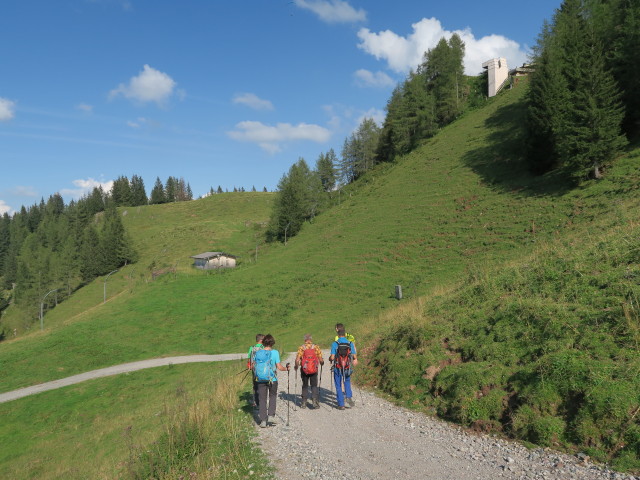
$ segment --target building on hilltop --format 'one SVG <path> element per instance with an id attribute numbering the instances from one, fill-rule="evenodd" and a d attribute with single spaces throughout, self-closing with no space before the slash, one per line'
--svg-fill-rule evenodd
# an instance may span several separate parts
<path id="1" fill-rule="evenodd" d="M 482 64 L 483 68 L 487 69 L 488 77 L 488 97 L 494 97 L 503 87 L 506 84 L 509 77 L 509 70 L 507 64 L 506 58 L 501 57 L 499 58 L 495 58 L 487 61 Z"/>
<path id="2" fill-rule="evenodd" d="M 193 267 L 200 269 L 209 270 L 207 269 L 226 268 L 232 268 L 236 266 L 236 256 L 221 252 L 205 252 L 189 257 L 194 259 Z"/>

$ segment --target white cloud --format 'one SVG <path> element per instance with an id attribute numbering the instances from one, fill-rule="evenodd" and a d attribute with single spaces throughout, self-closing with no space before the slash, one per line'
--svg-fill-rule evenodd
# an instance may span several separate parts
<path id="1" fill-rule="evenodd" d="M 425 18 L 412 25 L 413 32 L 405 37 L 388 30 L 375 33 L 366 28 L 359 29 L 358 36 L 361 42 L 358 47 L 377 58 L 386 61 L 389 68 L 400 73 L 405 73 L 415 68 L 422 62 L 424 53 L 429 49 L 433 48 L 442 37 L 449 39 L 455 32 L 459 35 L 465 44 L 465 52 L 464 65 L 466 74 L 475 75 L 482 71 L 482 63 L 490 58 L 505 57 L 509 66 L 521 65 L 527 58 L 527 53 L 518 43 L 503 36 L 494 34 L 477 39 L 469 29 L 451 31 L 445 30 L 436 18 Z"/>
<path id="2" fill-rule="evenodd" d="M 121 95 L 127 98 L 144 103 L 149 102 L 155 102 L 160 106 L 164 105 L 174 92 L 174 90 L 177 84 L 170 76 L 153 68 L 148 65 L 144 65 L 143 70 L 139 75 L 131 78 L 128 85 L 122 84 L 109 92 L 109 98 L 114 98 Z"/>
<path id="3" fill-rule="evenodd" d="M 365 69 L 358 69 L 354 74 L 355 79 L 358 86 L 365 87 L 387 87 L 395 85 L 395 81 L 385 73 L 380 71 L 376 72 L 375 73 Z"/>
<path id="4" fill-rule="evenodd" d="M 290 141 L 307 140 L 322 143 L 328 141 L 332 133 L 325 128 L 317 125 L 302 123 L 296 125 L 292 125 L 288 123 L 278 123 L 274 126 L 264 124 L 260 122 L 252 121 L 245 121 L 237 124 L 234 131 L 227 132 L 228 136 L 233 139 L 239 141 L 254 143 L 270 153 L 275 153 L 281 150 L 281 144 Z"/>
<path id="5" fill-rule="evenodd" d="M 235 95 L 233 99 L 233 103 L 238 104 L 242 104 L 256 110 L 273 110 L 274 108 L 273 104 L 269 100 L 265 100 L 260 98 L 254 94 L 250 93 L 241 94 Z"/>
<path id="6" fill-rule="evenodd" d="M 93 106 L 88 104 L 82 103 L 79 104 L 74 107 L 78 110 L 80 110 L 87 113 L 92 113 L 93 111 Z"/>
<path id="7" fill-rule="evenodd" d="M 12 208 L 3 200 L 0 200 L 0 215 L 4 215 L 6 213 L 10 214 L 12 212 Z"/>
<path id="8" fill-rule="evenodd" d="M 323 21 L 330 23 L 337 23 L 360 22 L 365 21 L 367 16 L 366 11 L 362 9 L 357 10 L 352 7 L 348 2 L 340 0 L 294 0 L 294 3 L 300 8 L 312 11 Z"/>
<path id="9" fill-rule="evenodd" d="M 91 193 L 95 187 L 102 187 L 104 192 L 109 192 L 113 185 L 113 181 L 102 182 L 91 178 L 73 180 L 72 183 L 77 188 L 69 189 L 62 189 L 59 193 L 63 196 L 69 196 L 76 200 L 83 196 L 83 195 Z"/>
<path id="10" fill-rule="evenodd" d="M 15 115 L 14 110 L 15 104 L 16 103 L 12 101 L 5 98 L 0 97 L 0 121 L 8 121 L 12 119 Z"/>

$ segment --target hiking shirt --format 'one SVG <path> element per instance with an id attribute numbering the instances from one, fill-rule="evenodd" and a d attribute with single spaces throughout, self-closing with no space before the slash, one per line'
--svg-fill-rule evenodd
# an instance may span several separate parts
<path id="1" fill-rule="evenodd" d="M 345 333 L 345 338 L 349 341 L 353 343 L 354 341 L 355 343 L 355 337 L 349 333 Z M 336 335 L 334 341 L 338 341 L 338 340 L 340 337 Z"/>
<path id="2" fill-rule="evenodd" d="M 301 365 L 302 360 L 304 353 L 304 351 L 310 348 L 315 347 L 315 352 L 319 362 L 323 362 L 322 352 L 319 346 L 311 343 L 305 343 L 298 348 L 296 359 L 295 361 L 297 365 Z"/>
<path id="3" fill-rule="evenodd" d="M 331 349 L 331 355 L 337 355 L 338 345 L 340 343 L 346 343 L 350 344 L 351 351 L 351 355 L 357 355 L 356 349 L 354 344 L 351 340 L 350 342 L 346 337 L 340 337 L 335 341 L 333 343 Z"/>
<path id="4" fill-rule="evenodd" d="M 248 351 L 248 355 L 247 358 L 250 360 L 254 349 L 256 349 L 256 351 L 260 349 L 263 349 L 263 347 L 262 343 L 256 343 L 255 345 L 250 347 Z"/>
<path id="5" fill-rule="evenodd" d="M 271 382 L 274 383 L 278 381 L 277 374 L 277 369 L 276 364 L 280 363 L 280 355 L 278 351 L 279 350 L 268 350 L 264 349 L 265 351 L 270 352 L 271 352 L 271 357 L 270 364 L 272 375 L 270 379 Z"/>

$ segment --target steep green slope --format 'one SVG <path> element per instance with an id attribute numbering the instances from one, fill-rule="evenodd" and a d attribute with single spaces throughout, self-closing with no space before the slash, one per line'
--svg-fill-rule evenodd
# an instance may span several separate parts
<path id="1" fill-rule="evenodd" d="M 275 245 L 255 263 L 247 263 L 237 270 L 215 273 L 178 273 L 151 283 L 132 281 L 121 295 L 64 325 L 28 339 L 0 344 L 0 361 L 9 367 L 1 371 L 2 391 L 120 362 L 171 354 L 231 352 L 243 350 L 257 330 L 275 334 L 281 348 L 291 349 L 305 331 L 313 332 L 321 342 L 330 339 L 331 323 L 344 320 L 354 331 L 382 309 L 395 305 L 393 286 L 400 283 L 409 298 L 453 282 L 470 266 L 522 255 L 539 239 L 552 237 L 580 222 L 579 206 L 585 199 L 564 195 L 550 179 L 532 179 L 522 171 L 520 153 L 523 88 L 509 92 L 447 127 L 424 146 L 394 165 L 381 166 L 341 195 L 340 204 L 321 215 L 286 245 Z M 148 235 L 155 243 L 148 258 L 157 258 L 158 249 L 179 247 L 189 230 L 183 227 L 180 238 L 156 239 L 165 230 L 161 228 Z M 146 214 L 156 228 L 181 221 L 178 214 L 165 221 L 163 208 L 155 207 L 153 215 Z M 167 251 L 167 258 L 178 258 L 174 252 Z M 135 228 L 144 232 L 143 220 Z M 201 251 L 211 248 L 203 241 Z M 144 268 L 144 260 L 135 268 Z M 126 218 L 135 218 L 133 211 Z"/>

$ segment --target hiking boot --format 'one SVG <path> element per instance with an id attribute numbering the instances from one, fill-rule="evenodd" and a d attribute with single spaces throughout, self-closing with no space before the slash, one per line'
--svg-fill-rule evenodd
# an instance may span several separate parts
<path id="1" fill-rule="evenodd" d="M 352 398 L 347 398 L 346 400 L 350 407 L 354 407 L 355 405 L 355 403 Z"/>
<path id="2" fill-rule="evenodd" d="M 319 402 L 317 399 L 314 399 L 312 403 L 313 403 L 313 407 L 317 409 L 321 408 L 320 407 Z"/>
<path id="3" fill-rule="evenodd" d="M 338 406 L 337 409 L 340 410 L 345 410 L 345 406 Z"/>
<path id="4" fill-rule="evenodd" d="M 267 426 L 267 421 L 263 420 L 260 424 L 261 429 L 262 428 L 266 428 Z"/>
<path id="5" fill-rule="evenodd" d="M 300 406 L 301 409 L 306 409 L 307 407 L 306 399 L 304 402 L 303 400 Z"/>
<path id="6" fill-rule="evenodd" d="M 276 420 L 275 416 L 269 416 L 268 419 L 268 423 L 272 425 L 274 425 L 276 424 Z"/>

